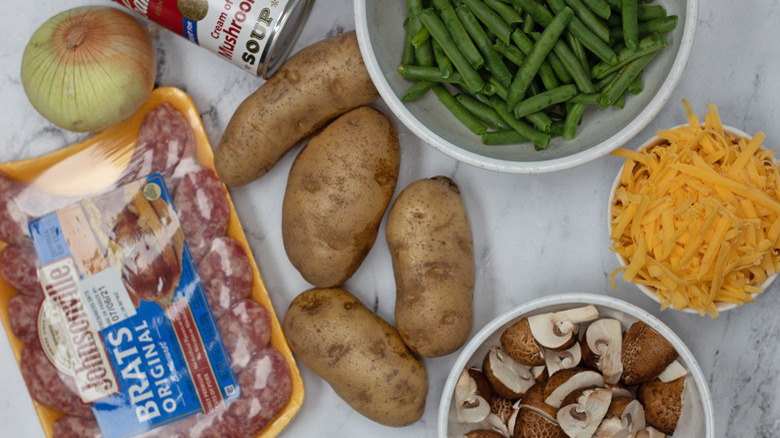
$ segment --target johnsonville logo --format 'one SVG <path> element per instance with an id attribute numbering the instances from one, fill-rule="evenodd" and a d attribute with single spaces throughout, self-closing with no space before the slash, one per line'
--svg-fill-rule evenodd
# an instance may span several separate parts
<path id="1" fill-rule="evenodd" d="M 71 375 L 83 402 L 90 403 L 119 392 L 119 388 L 100 336 L 88 317 L 79 289 L 79 276 L 72 259 L 68 257 L 57 261 L 40 268 L 38 273 L 45 295 L 38 322 L 41 344 L 48 357 L 61 372 Z"/>

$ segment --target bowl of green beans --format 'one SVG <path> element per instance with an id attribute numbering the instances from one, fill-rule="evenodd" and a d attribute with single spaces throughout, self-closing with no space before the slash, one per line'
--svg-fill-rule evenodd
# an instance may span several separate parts
<path id="1" fill-rule="evenodd" d="M 567 169 L 596 159 L 627 143 L 659 113 L 680 80 L 693 43 L 698 11 L 698 0 L 408 0 L 404 1 L 355 0 L 355 13 L 357 36 L 364 62 L 383 100 L 399 120 L 426 143 L 456 159 L 479 168 L 510 173 L 540 173 Z"/>

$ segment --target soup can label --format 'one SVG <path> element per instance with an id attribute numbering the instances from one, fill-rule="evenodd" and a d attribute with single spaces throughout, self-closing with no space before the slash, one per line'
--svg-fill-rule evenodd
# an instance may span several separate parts
<path id="1" fill-rule="evenodd" d="M 300 23 L 287 23 L 287 16 L 299 0 L 114 0 L 124 6 L 226 59 L 248 71 L 264 77 L 269 69 L 265 64 L 270 56 L 269 50 L 274 43 L 274 35 L 281 32 L 281 26 L 286 25 L 299 26 Z"/>

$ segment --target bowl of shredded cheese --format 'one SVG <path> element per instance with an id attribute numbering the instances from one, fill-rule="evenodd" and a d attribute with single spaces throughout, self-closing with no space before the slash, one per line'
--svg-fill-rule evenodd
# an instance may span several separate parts
<path id="1" fill-rule="evenodd" d="M 683 100 L 688 120 L 687 124 L 660 131 L 636 151 L 617 149 L 613 154 L 627 159 L 616 178 L 610 196 L 608 217 L 611 246 L 622 266 L 612 273 L 612 282 L 621 271 L 625 281 L 634 283 L 644 293 L 661 304 L 662 310 L 669 307 L 686 312 L 717 317 L 719 313 L 752 301 L 770 285 L 780 271 L 780 173 L 772 150 L 762 147 L 765 134 L 761 132 L 751 136 L 737 129 L 722 124 L 715 106 L 711 104 L 702 124 L 688 102 Z"/>

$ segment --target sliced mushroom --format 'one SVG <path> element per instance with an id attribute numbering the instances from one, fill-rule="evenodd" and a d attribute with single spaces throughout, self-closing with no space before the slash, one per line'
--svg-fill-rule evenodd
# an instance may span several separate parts
<path id="1" fill-rule="evenodd" d="M 579 323 L 590 321 L 598 318 L 598 311 L 594 305 L 586 306 L 553 313 L 545 313 L 528 317 L 528 321 L 529 327 L 534 338 L 540 345 L 549 349 L 558 350 L 569 348 L 576 340 L 576 333 Z"/>
<path id="2" fill-rule="evenodd" d="M 666 436 L 665 434 L 657 430 L 650 426 L 648 426 L 643 430 L 637 432 L 636 438 L 665 438 Z"/>
<path id="3" fill-rule="evenodd" d="M 513 432 L 513 437 L 518 438 L 566 438 L 566 435 L 559 425 L 556 420 L 552 420 L 541 414 L 536 410 L 525 407 L 521 407 L 518 413 Z"/>
<path id="4" fill-rule="evenodd" d="M 662 432 L 668 435 L 673 435 L 680 417 L 682 410 L 682 395 L 686 378 L 682 377 L 670 382 L 664 383 L 657 379 L 647 383 L 640 385 L 637 391 L 637 398 L 643 405 L 645 409 L 645 418 L 647 423 Z"/>
<path id="5" fill-rule="evenodd" d="M 489 382 L 494 393 L 508 400 L 516 400 L 529 388 L 536 382 L 530 370 L 530 368 L 517 362 L 508 355 L 501 348 L 493 347 L 486 356 L 483 363 L 483 372 Z"/>
<path id="6" fill-rule="evenodd" d="M 473 430 L 465 434 L 465 438 L 504 438 L 508 436 L 500 433 L 496 431 L 487 429 L 476 429 L 478 430 Z"/>
<path id="7" fill-rule="evenodd" d="M 489 427 L 491 431 L 495 432 L 504 437 L 509 437 L 509 430 L 506 423 L 499 418 L 498 416 L 491 412 L 484 421 L 483 424 Z"/>
<path id="8" fill-rule="evenodd" d="M 540 382 L 546 382 L 549 376 L 546 366 L 542 365 L 542 366 L 531 367 L 531 372 L 535 379 L 537 383 Z"/>
<path id="9" fill-rule="evenodd" d="M 545 362 L 541 347 L 534 338 L 531 332 L 527 317 L 523 318 L 505 329 L 500 338 L 500 342 L 502 347 L 513 359 L 522 364 L 533 367 L 538 366 L 542 366 Z"/>
<path id="10" fill-rule="evenodd" d="M 640 430 L 645 429 L 645 421 L 644 408 L 637 400 L 627 397 L 614 397 L 613 393 L 613 398 L 608 410 L 604 418 L 596 431 L 595 436 L 599 438 L 626 438 L 633 437 Z"/>
<path id="11" fill-rule="evenodd" d="M 610 389 L 604 388 L 581 388 L 567 396 L 557 414 L 557 420 L 560 426 L 569 437 L 574 438 L 591 438 L 601 423 L 609 407 L 612 395 Z"/>
<path id="12" fill-rule="evenodd" d="M 634 394 L 627 388 L 623 386 L 619 383 L 613 385 L 607 384 L 606 386 L 612 390 L 613 399 L 619 397 L 634 398 Z"/>
<path id="13" fill-rule="evenodd" d="M 679 361 L 675 360 L 660 374 L 659 374 L 658 378 L 661 382 L 668 383 L 681 377 L 684 377 L 688 372 L 687 370 Z"/>
<path id="14" fill-rule="evenodd" d="M 566 396 L 581 388 L 594 387 L 600 387 L 604 386 L 604 380 L 602 375 L 597 372 L 579 367 L 560 371 L 550 377 L 545 386 L 545 402 L 551 406 L 556 408 L 560 408 L 561 404 Z"/>
<path id="15" fill-rule="evenodd" d="M 638 321 L 629 327 L 622 344 L 621 356 L 623 371 L 621 378 L 621 382 L 628 386 L 631 386 L 650 381 L 657 376 L 678 357 L 676 350 L 669 342 L 644 322 Z"/>
<path id="16" fill-rule="evenodd" d="M 490 406 L 485 399 L 477 395 L 473 394 L 467 397 L 461 402 L 456 405 L 458 421 L 462 423 L 479 423 L 486 419 L 490 413 Z"/>
<path id="17" fill-rule="evenodd" d="M 580 363 L 582 356 L 580 344 L 579 342 L 575 342 L 571 347 L 565 350 L 557 351 L 556 350 L 544 349 L 545 360 L 547 371 L 550 376 L 563 369 L 575 368 Z"/>
<path id="18" fill-rule="evenodd" d="M 545 383 L 537 383 L 527 390 L 523 397 L 519 402 L 519 407 L 530 409 L 536 412 L 551 421 L 557 422 L 556 418 L 558 409 L 545 403 Z"/>
<path id="19" fill-rule="evenodd" d="M 622 336 L 622 326 L 620 320 L 609 318 L 604 318 L 595 321 L 588 326 L 583 338 L 583 361 L 589 366 L 599 370 L 604 376 L 606 383 L 613 384 L 618 382 L 623 371 L 621 356 Z"/>

